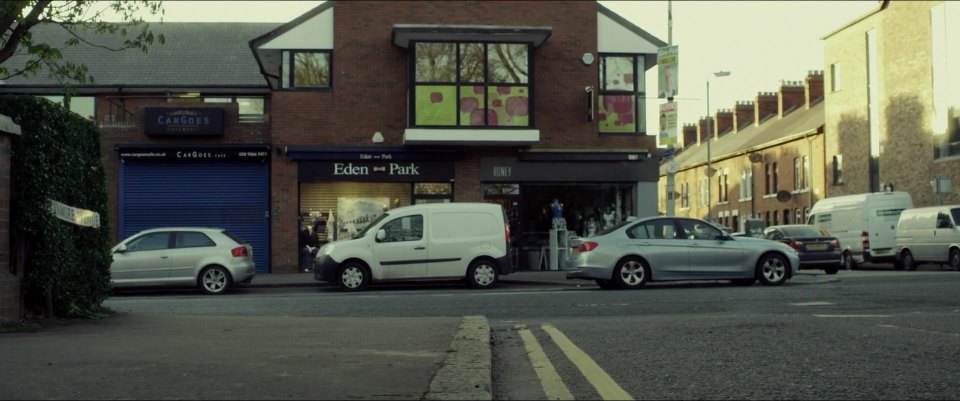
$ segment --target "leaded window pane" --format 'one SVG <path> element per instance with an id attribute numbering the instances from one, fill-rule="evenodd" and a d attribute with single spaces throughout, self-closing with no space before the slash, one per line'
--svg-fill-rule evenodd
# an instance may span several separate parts
<path id="1" fill-rule="evenodd" d="M 460 46 L 460 78 L 461 82 L 473 82 L 478 83 L 483 82 L 484 70 L 484 45 L 480 43 L 462 43 Z"/>
<path id="2" fill-rule="evenodd" d="M 598 116 L 601 132 L 617 132 L 632 133 L 637 131 L 635 95 L 599 95 L 600 104 Z"/>
<path id="3" fill-rule="evenodd" d="M 415 48 L 416 56 L 416 82 L 456 82 L 456 43 L 417 43 Z"/>
<path id="4" fill-rule="evenodd" d="M 312 52 L 298 52 L 294 54 L 294 68 L 293 75 L 295 87 L 330 87 L 330 53 Z"/>
<path id="5" fill-rule="evenodd" d="M 634 65 L 634 57 L 605 57 L 601 67 L 604 86 L 604 90 L 611 91 L 617 90 L 624 91 L 634 91 L 635 86 Z"/>
<path id="6" fill-rule="evenodd" d="M 501 43 L 499 44 L 488 44 L 488 83 L 528 83 L 528 46 L 524 44 L 510 44 Z"/>

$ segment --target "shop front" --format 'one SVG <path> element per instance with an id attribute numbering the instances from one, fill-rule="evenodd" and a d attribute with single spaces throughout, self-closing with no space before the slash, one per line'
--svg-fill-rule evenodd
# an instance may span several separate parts
<path id="1" fill-rule="evenodd" d="M 318 247 L 326 243 L 351 237 L 388 209 L 414 204 L 453 201 L 454 164 L 463 152 L 416 150 L 401 148 L 287 146 L 286 152 L 289 158 L 297 162 L 299 194 L 298 227 L 301 251 Z M 310 262 L 301 255 L 302 265 Z"/>
<path id="2" fill-rule="evenodd" d="M 555 152 L 550 154 L 522 154 L 517 158 L 481 158 L 480 176 L 484 201 L 501 204 L 509 215 L 518 269 L 538 270 L 555 268 L 563 263 L 552 263 L 550 249 L 552 235 L 562 236 L 555 242 L 562 245 L 570 238 L 591 236 L 617 224 L 630 216 L 642 217 L 656 214 L 657 165 L 654 159 L 625 153 L 584 154 Z"/>
<path id="3" fill-rule="evenodd" d="M 269 208 L 270 146 L 241 144 L 231 145 L 148 145 L 117 145 L 116 149 L 121 162 L 119 168 L 119 214 L 117 240 L 123 239 L 143 229 L 174 226 L 196 226 L 225 228 L 253 246 L 257 273 L 270 273 Z"/>

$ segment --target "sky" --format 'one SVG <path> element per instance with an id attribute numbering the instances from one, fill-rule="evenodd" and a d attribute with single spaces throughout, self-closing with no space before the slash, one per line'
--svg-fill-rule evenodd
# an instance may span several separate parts
<path id="1" fill-rule="evenodd" d="M 824 70 L 823 36 L 878 7 L 878 0 L 841 1 L 684 1 L 672 1 L 672 43 L 679 46 L 679 92 L 676 98 L 678 110 L 678 126 L 691 123 L 720 109 L 733 109 L 736 101 L 753 101 L 758 92 L 777 92 L 782 81 L 803 81 L 809 70 Z M 174 22 L 224 21 L 247 22 L 288 22 L 322 3 L 322 1 L 165 1 L 163 21 Z M 603 5 L 665 42 L 669 41 L 667 0 L 646 1 L 600 1 Z M 659 106 L 664 100 L 656 98 L 657 67 L 647 71 L 647 91 L 652 98 L 647 101 L 648 132 L 656 134 Z M 721 78 L 712 77 L 716 71 L 728 71 L 731 75 Z M 706 82 L 710 82 L 709 113 L 707 107 Z"/>

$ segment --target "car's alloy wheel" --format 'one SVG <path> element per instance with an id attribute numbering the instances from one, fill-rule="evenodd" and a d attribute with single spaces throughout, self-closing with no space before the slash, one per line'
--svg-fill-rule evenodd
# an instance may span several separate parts
<path id="1" fill-rule="evenodd" d="M 758 277 L 762 284 L 767 285 L 779 285 L 785 282 L 787 273 L 788 263 L 782 255 L 776 254 L 767 254 L 761 258 L 758 269 L 759 277 Z"/>
<path id="2" fill-rule="evenodd" d="M 622 288 L 640 288 L 648 279 L 647 270 L 642 261 L 634 258 L 628 258 L 619 262 L 614 272 L 614 281 Z"/>
<path id="3" fill-rule="evenodd" d="M 341 289 L 347 291 L 356 291 L 363 290 L 369 283 L 371 278 L 368 269 L 360 263 L 354 262 L 349 262 L 342 265 L 338 274 L 338 284 Z"/>
<path id="4" fill-rule="evenodd" d="M 209 294 L 221 294 L 227 291 L 232 284 L 232 280 L 228 272 L 224 268 L 217 266 L 212 266 L 203 270 L 200 277 L 200 283 L 203 290 Z"/>
<path id="5" fill-rule="evenodd" d="M 950 249 L 949 266 L 952 268 L 956 269 L 960 269 L 960 251 L 956 248 Z"/>
<path id="6" fill-rule="evenodd" d="M 905 250 L 902 254 L 901 258 L 902 268 L 911 271 L 916 270 L 917 266 L 915 261 L 910 251 Z"/>
<path id="7" fill-rule="evenodd" d="M 488 260 L 479 260 L 472 263 L 468 270 L 468 282 L 472 288 L 486 289 L 494 287 L 498 279 L 498 274 L 496 266 Z"/>

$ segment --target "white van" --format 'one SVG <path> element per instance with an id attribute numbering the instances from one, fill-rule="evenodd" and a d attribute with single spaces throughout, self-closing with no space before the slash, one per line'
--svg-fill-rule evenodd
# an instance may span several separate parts
<path id="1" fill-rule="evenodd" d="M 899 217 L 902 211 L 913 207 L 912 197 L 906 192 L 879 192 L 833 197 L 820 200 L 812 208 L 807 223 L 821 226 L 837 237 L 843 250 L 842 259 L 845 268 L 852 269 L 863 262 L 880 263 L 893 263 L 896 268 L 902 268 L 898 261 L 895 246 L 895 232 Z"/>
<path id="2" fill-rule="evenodd" d="M 957 225 L 960 220 L 960 205 L 951 205 L 910 209 L 906 210 L 901 214 L 896 233 L 896 245 L 898 258 L 905 269 L 915 270 L 918 264 L 927 263 L 934 263 L 947 264 L 951 267 L 960 269 L 960 229 Z"/>
<path id="3" fill-rule="evenodd" d="M 385 212 L 350 239 L 326 244 L 317 253 L 314 265 L 314 279 L 337 284 L 342 290 L 353 291 L 365 289 L 371 282 L 398 280 L 446 279 L 465 279 L 474 288 L 492 288 L 497 282 L 499 276 L 512 273 L 513 269 L 509 256 L 510 231 L 505 214 L 500 205 L 487 203 L 434 203 L 400 207 Z"/>

